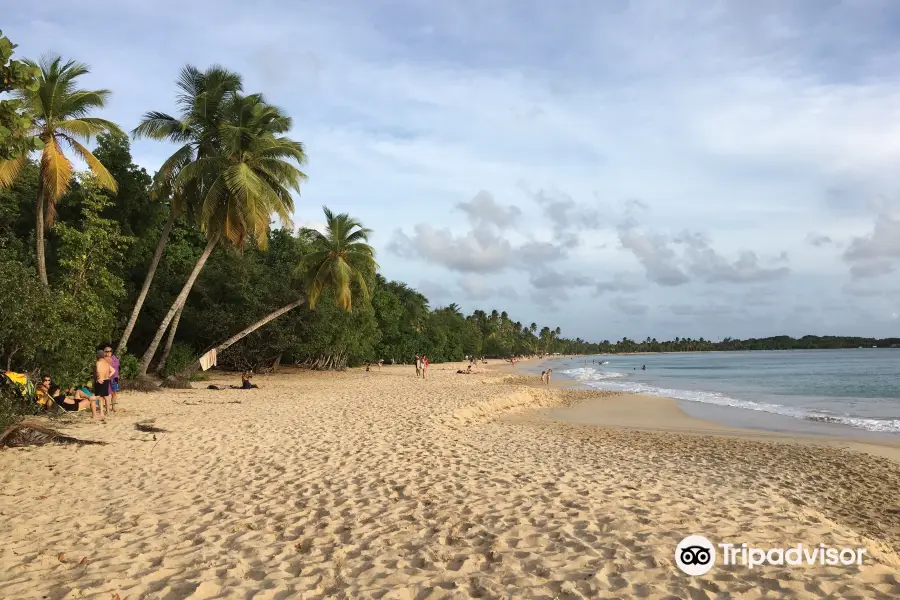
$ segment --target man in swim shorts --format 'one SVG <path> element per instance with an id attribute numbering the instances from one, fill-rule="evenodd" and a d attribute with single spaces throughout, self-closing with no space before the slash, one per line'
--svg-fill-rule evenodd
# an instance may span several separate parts
<path id="1" fill-rule="evenodd" d="M 99 398 L 101 403 L 100 415 L 103 416 L 110 411 L 111 380 L 113 373 L 113 367 L 107 359 L 104 350 L 98 350 L 96 356 L 95 370 L 93 384 L 93 395 Z"/>

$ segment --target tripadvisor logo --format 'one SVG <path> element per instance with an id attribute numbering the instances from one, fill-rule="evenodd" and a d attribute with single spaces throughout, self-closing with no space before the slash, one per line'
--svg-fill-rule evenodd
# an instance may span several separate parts
<path id="1" fill-rule="evenodd" d="M 712 543 L 705 537 L 698 535 L 692 535 L 683 539 L 678 545 L 675 553 L 676 565 L 685 573 L 692 576 L 704 575 L 712 568 L 715 563 L 716 552 Z"/>
<path id="2" fill-rule="evenodd" d="M 821 544 L 810 546 L 799 543 L 786 548 L 779 547 L 761 548 L 746 544 L 720 543 L 716 545 L 721 552 L 721 564 L 725 566 L 739 565 L 751 568 L 766 565 L 785 565 L 796 566 L 805 564 L 810 565 L 837 566 L 861 565 L 866 548 L 832 547 Z M 683 539 L 677 546 L 675 552 L 675 562 L 679 569 L 688 575 L 695 576 L 703 575 L 710 571 L 716 562 L 716 547 L 705 537 L 698 535 L 692 535 Z"/>

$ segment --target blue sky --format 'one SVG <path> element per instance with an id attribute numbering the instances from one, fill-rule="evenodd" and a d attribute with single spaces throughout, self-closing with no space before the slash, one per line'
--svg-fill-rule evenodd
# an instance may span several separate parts
<path id="1" fill-rule="evenodd" d="M 260 91 L 295 118 L 294 136 L 307 144 L 309 181 L 297 203 L 296 223 L 317 225 L 321 205 L 349 212 L 371 227 L 383 274 L 420 288 L 437 307 L 455 301 L 465 309 L 506 310 L 517 320 L 562 327 L 564 334 L 591 339 L 748 336 L 822 334 L 899 335 L 900 204 L 900 79 L 895 71 L 900 52 L 900 6 L 890 0 L 717 2 L 713 1 L 380 1 L 295 2 L 216 0 L 138 2 L 45 0 L 6 8 L 3 27 L 25 57 L 57 52 L 92 65 L 85 86 L 110 88 L 115 93 L 105 115 L 130 130 L 146 110 L 174 111 L 174 81 L 181 66 L 219 63 L 244 74 L 246 91 Z M 135 159 L 152 172 L 174 148 L 143 140 L 134 144 Z"/>

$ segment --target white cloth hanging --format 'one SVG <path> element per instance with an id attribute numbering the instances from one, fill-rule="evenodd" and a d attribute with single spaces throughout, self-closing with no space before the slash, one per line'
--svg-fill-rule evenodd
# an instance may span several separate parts
<path id="1" fill-rule="evenodd" d="M 201 357 L 199 360 L 202 370 L 205 371 L 217 365 L 217 354 L 216 349 L 212 349 Z"/>

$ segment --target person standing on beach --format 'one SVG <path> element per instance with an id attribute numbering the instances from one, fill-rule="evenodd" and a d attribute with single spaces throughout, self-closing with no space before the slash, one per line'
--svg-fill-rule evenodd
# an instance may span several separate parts
<path id="1" fill-rule="evenodd" d="M 110 409 L 110 387 L 113 370 L 112 366 L 106 358 L 105 350 L 98 350 L 96 355 L 97 359 L 94 370 L 93 395 L 99 398 L 101 403 L 100 412 L 101 417 L 108 413 Z"/>
<path id="2" fill-rule="evenodd" d="M 547 372 L 546 371 L 542 371 L 540 378 L 541 378 L 542 383 L 546 383 L 545 379 L 546 377 Z"/>
<path id="3" fill-rule="evenodd" d="M 114 413 L 117 402 L 117 393 L 119 389 L 119 369 L 120 363 L 119 358 L 113 355 L 112 347 L 108 346 L 104 348 L 105 358 L 109 363 L 113 370 L 110 380 L 111 408 Z"/>
<path id="4" fill-rule="evenodd" d="M 416 354 L 415 357 L 415 365 L 416 375 L 418 378 L 421 374 L 422 362 L 422 360 L 418 354 Z"/>
<path id="5" fill-rule="evenodd" d="M 429 364 L 429 362 L 427 356 L 423 355 L 422 360 L 422 378 L 425 379 L 426 377 L 427 371 Z"/>
<path id="6" fill-rule="evenodd" d="M 546 385 L 550 385 L 551 374 L 552 372 L 552 368 L 546 371 L 546 382 L 545 380 Z"/>

